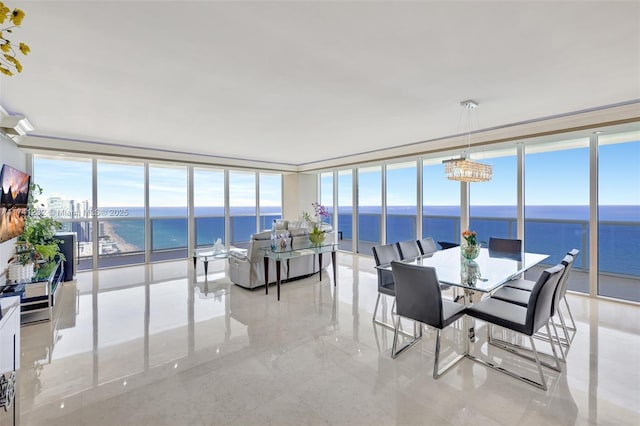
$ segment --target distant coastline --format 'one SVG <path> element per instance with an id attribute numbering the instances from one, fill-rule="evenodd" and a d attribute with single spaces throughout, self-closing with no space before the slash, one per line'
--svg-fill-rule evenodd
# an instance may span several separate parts
<path id="1" fill-rule="evenodd" d="M 105 236 L 109 236 L 111 242 L 116 250 L 115 252 L 121 253 L 141 251 L 142 249 L 133 244 L 128 242 L 116 232 L 112 223 L 107 222 L 103 222 L 104 234 Z"/>

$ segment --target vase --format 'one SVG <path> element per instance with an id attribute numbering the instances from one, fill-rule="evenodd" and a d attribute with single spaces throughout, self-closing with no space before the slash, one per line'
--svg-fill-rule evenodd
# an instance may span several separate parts
<path id="1" fill-rule="evenodd" d="M 479 244 L 470 244 L 465 241 L 465 242 L 462 243 L 461 248 L 461 254 L 465 259 L 469 260 L 473 260 L 477 258 L 479 256 L 480 252 L 480 248 L 481 248 Z"/>
<path id="2" fill-rule="evenodd" d="M 461 283 L 469 285 L 475 285 L 477 281 L 481 276 L 479 266 L 477 263 L 472 260 L 463 260 L 461 267 Z"/>
<path id="3" fill-rule="evenodd" d="M 324 232 L 315 230 L 309 234 L 309 239 L 313 245 L 319 246 L 320 245 L 324 243 L 325 237 L 326 236 Z"/>

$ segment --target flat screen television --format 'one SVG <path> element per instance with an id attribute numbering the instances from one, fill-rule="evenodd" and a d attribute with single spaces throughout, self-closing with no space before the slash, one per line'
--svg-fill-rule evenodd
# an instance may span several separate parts
<path id="1" fill-rule="evenodd" d="M 30 183 L 30 176 L 27 174 L 5 164 L 2 168 L 0 175 L 1 196 L 0 197 L 0 243 L 16 237 L 22 234 L 24 230 Z"/>

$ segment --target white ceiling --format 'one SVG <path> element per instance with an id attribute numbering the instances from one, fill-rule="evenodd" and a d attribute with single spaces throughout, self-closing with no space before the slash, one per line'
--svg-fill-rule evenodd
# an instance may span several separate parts
<path id="1" fill-rule="evenodd" d="M 23 60 L 24 72 L 12 78 L 0 78 L 1 104 L 7 111 L 26 115 L 36 129 L 31 135 L 85 141 L 97 152 L 119 145 L 302 166 L 319 161 L 459 134 L 460 101 L 470 98 L 479 102 L 479 128 L 488 128 L 640 100 L 640 2 L 438 1 L 416 2 L 369 2 L 65 1 L 6 1 L 10 7 L 22 6 L 27 16 L 13 38 L 29 43 L 33 52 Z M 45 138 L 29 138 L 32 147 Z"/>

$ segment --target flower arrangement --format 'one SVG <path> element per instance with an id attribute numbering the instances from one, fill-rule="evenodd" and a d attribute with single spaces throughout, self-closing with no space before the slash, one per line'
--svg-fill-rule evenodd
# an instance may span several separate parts
<path id="1" fill-rule="evenodd" d="M 466 241 L 468 245 L 477 245 L 477 235 L 476 231 L 472 231 L 466 230 L 461 234 Z"/>
<path id="2" fill-rule="evenodd" d="M 312 243 L 316 245 L 323 244 L 325 237 L 325 233 L 322 227 L 323 223 L 323 219 L 327 219 L 329 217 L 329 213 L 326 207 L 316 202 L 312 202 L 312 206 L 314 209 L 314 216 L 312 216 L 307 212 L 303 212 L 303 217 L 306 222 L 313 226 L 309 234 L 309 238 Z"/>
<path id="3" fill-rule="evenodd" d="M 462 236 L 464 239 L 463 243 L 461 247 L 461 253 L 463 257 L 469 260 L 473 260 L 479 256 L 480 250 L 481 245 L 485 243 L 484 241 L 478 242 L 477 239 L 477 235 L 476 231 L 465 230 L 462 234 Z"/>
<path id="4" fill-rule="evenodd" d="M 324 206 L 316 202 L 312 202 L 312 206 L 314 209 L 314 216 L 312 216 L 307 212 L 303 212 L 303 216 L 304 220 L 310 224 L 314 224 L 314 227 L 319 227 L 323 224 L 323 219 L 328 219 L 329 215 L 328 209 Z"/>
<path id="5" fill-rule="evenodd" d="M 25 56 L 30 52 L 30 47 L 26 44 L 21 42 L 17 45 L 10 40 L 6 34 L 12 34 L 14 29 L 20 26 L 26 14 L 20 9 L 16 8 L 12 10 L 0 1 L 0 49 L 2 54 L 0 56 L 0 72 L 8 76 L 13 76 L 13 69 L 19 73 L 23 70 L 22 63 L 16 57 L 17 53 L 16 48 Z"/>

